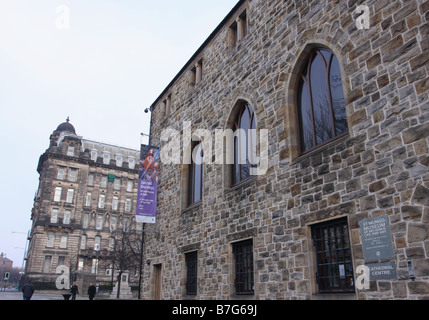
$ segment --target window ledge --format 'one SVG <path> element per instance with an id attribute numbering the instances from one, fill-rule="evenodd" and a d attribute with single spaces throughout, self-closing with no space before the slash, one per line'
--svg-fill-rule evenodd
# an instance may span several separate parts
<path id="1" fill-rule="evenodd" d="M 256 300 L 256 298 L 255 294 L 241 295 L 239 295 L 235 294 L 230 296 L 231 300 L 240 300 L 244 301 L 248 300 L 252 301 L 250 300 Z"/>
<path id="2" fill-rule="evenodd" d="M 357 300 L 356 293 L 339 293 L 335 294 L 313 294 L 311 297 L 312 300 Z"/>
<path id="3" fill-rule="evenodd" d="M 306 153 L 299 156 L 293 160 L 292 159 L 291 165 L 293 165 L 324 151 L 334 146 L 335 145 L 345 141 L 350 138 L 350 134 L 345 134 L 335 139 L 316 148 Z"/>
<path id="4" fill-rule="evenodd" d="M 181 214 L 185 214 L 191 212 L 195 210 L 198 210 L 201 206 L 202 208 L 202 201 L 200 201 L 198 202 L 193 204 L 187 207 L 183 210 L 182 210 Z"/>
<path id="5" fill-rule="evenodd" d="M 238 183 L 230 187 L 225 189 L 225 193 L 233 192 L 239 189 L 245 188 L 253 184 L 257 181 L 257 176 L 253 176 L 249 178 Z"/>

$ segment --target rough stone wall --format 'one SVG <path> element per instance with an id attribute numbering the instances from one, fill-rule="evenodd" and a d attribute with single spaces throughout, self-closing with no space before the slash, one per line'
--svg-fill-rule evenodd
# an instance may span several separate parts
<path id="1" fill-rule="evenodd" d="M 186 183 L 185 165 L 162 165 L 160 177 L 157 226 L 147 226 L 145 262 L 143 296 L 151 299 L 154 290 L 153 265 L 162 264 L 162 299 L 185 299 L 185 252 L 198 250 L 198 299 L 234 299 L 231 243 L 241 239 L 254 239 L 255 299 L 305 299 L 320 298 L 315 277 L 315 257 L 311 236 L 311 225 L 339 217 L 348 217 L 354 268 L 364 263 L 359 228 L 362 219 L 384 215 L 389 216 L 398 280 L 372 281 L 370 290 L 357 290 L 350 298 L 367 299 L 417 299 L 429 297 L 429 114 L 428 87 L 429 1 L 412 0 L 408 1 L 271 1 L 253 0 L 244 3 L 248 19 L 248 35 L 234 47 L 230 46 L 228 28 L 234 17 L 219 32 L 194 61 L 204 58 L 203 80 L 193 88 L 190 84 L 189 72 L 183 73 L 171 87 L 172 111 L 166 117 L 161 102 L 153 112 L 152 134 L 158 138 L 166 127 L 181 131 L 184 121 L 191 121 L 193 130 L 227 128 L 232 110 L 240 98 L 248 101 L 255 110 L 258 128 L 269 131 L 269 167 L 267 173 L 231 189 L 226 180 L 226 165 L 204 165 L 204 197 L 202 203 L 188 208 L 182 206 Z M 297 77 L 310 49 L 316 46 L 329 47 L 340 61 L 350 134 L 300 157 L 295 99 Z M 371 26 L 370 30 L 357 30 L 354 11 L 360 3 L 370 7 Z M 415 281 L 409 280 L 406 259 L 413 259 L 417 277 Z"/>

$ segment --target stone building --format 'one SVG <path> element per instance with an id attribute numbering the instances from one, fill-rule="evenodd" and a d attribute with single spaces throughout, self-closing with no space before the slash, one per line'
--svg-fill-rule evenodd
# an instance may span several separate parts
<path id="1" fill-rule="evenodd" d="M 429 299 L 429 95 L 428 91 L 429 53 L 429 0 L 325 1 L 241 0 L 235 6 L 154 102 L 152 106 L 152 144 L 168 150 L 161 159 L 157 224 L 145 226 L 144 279 L 142 294 L 147 299 L 373 299 Z M 266 148 L 268 156 L 263 174 L 253 175 L 263 162 L 252 161 L 255 136 L 261 137 L 257 149 Z M 268 136 L 250 134 L 233 136 L 228 145 L 227 134 L 215 141 L 215 132 L 229 129 L 236 133 L 237 129 L 265 131 Z M 175 151 L 173 146 L 180 150 L 180 165 L 169 159 Z M 357 20 L 364 27 L 369 17 L 369 29 L 358 27 Z M 211 133 L 212 143 L 206 143 L 207 133 Z M 160 144 L 159 137 L 170 139 Z"/>
<path id="2" fill-rule="evenodd" d="M 142 226 L 135 223 L 135 209 L 137 198 L 139 151 L 89 140 L 77 135 L 74 127 L 67 118 L 67 122 L 60 124 L 50 137 L 50 146 L 40 158 L 37 170 L 40 175 L 38 191 L 35 197 L 31 218 L 32 224 L 26 268 L 26 276 L 45 287 L 55 288 L 55 280 L 60 276 L 55 272 L 58 266 L 67 266 L 72 274 L 72 279 L 76 279 L 81 287 L 91 281 L 100 283 L 112 281 L 112 267 L 100 258 L 113 247 L 116 231 L 125 228 L 137 229 Z M 135 270 L 130 270 L 131 274 L 135 275 Z"/>
<path id="3" fill-rule="evenodd" d="M 5 254 L 2 252 L 1 251 L 0 258 L 0 274 L 3 275 L 5 271 L 9 271 L 12 270 L 13 266 L 13 261 L 7 258 Z"/>

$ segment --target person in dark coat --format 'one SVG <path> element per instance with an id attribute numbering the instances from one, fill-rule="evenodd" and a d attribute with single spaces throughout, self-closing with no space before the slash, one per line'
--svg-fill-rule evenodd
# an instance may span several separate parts
<path id="1" fill-rule="evenodd" d="M 80 294 L 79 293 L 78 287 L 76 282 L 75 282 L 72 287 L 70 291 L 72 296 L 72 300 L 76 300 L 76 294 Z"/>
<path id="2" fill-rule="evenodd" d="M 96 294 L 96 287 L 91 283 L 88 289 L 88 292 L 89 300 L 93 300 Z"/>
<path id="3" fill-rule="evenodd" d="M 28 282 L 23 286 L 22 290 L 23 294 L 23 300 L 31 300 L 32 297 L 35 290 L 34 285 L 29 282 Z"/>

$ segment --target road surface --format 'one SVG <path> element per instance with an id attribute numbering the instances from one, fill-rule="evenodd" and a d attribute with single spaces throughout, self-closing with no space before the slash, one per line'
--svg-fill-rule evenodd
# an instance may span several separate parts
<path id="1" fill-rule="evenodd" d="M 36 290 L 31 300 L 64 300 L 64 299 L 61 293 L 49 292 L 51 293 L 38 293 Z M 8 290 L 6 291 L 1 291 L 0 294 L 0 300 L 23 300 L 23 298 L 22 293 L 17 291 L 18 290 Z M 88 297 L 85 297 L 77 296 L 76 300 L 88 300 Z"/>

